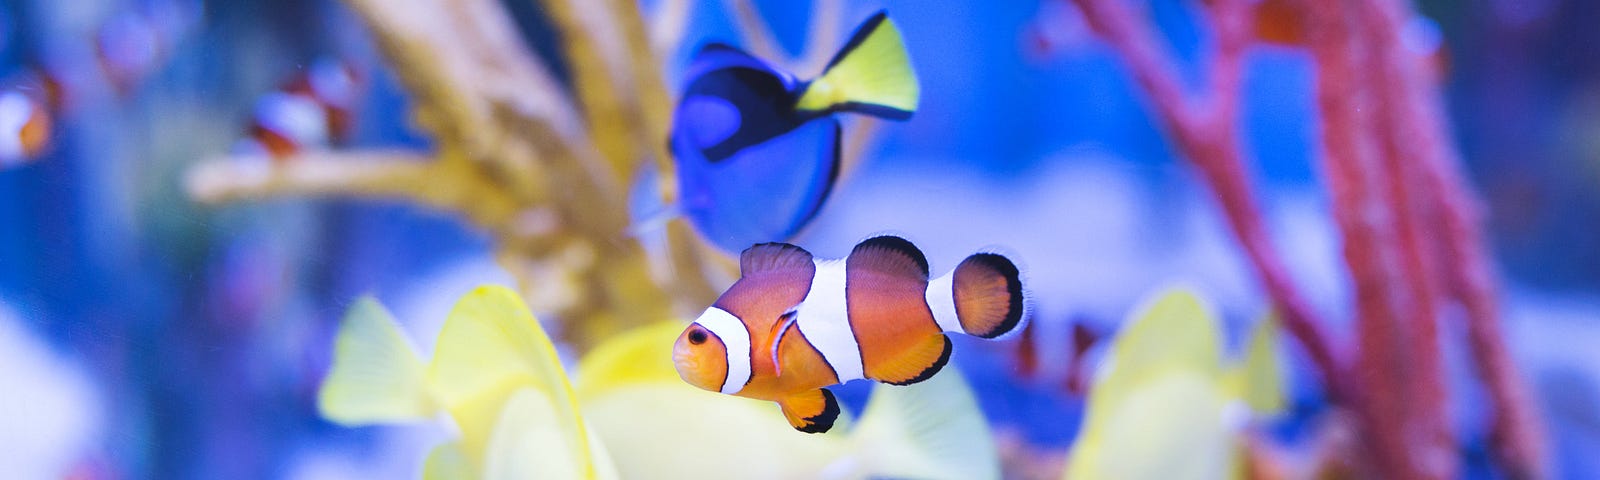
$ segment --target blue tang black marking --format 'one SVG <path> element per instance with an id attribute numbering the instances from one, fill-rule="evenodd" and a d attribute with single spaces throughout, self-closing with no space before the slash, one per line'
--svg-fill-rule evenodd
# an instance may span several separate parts
<path id="1" fill-rule="evenodd" d="M 866 21 L 818 78 L 806 83 L 762 60 L 725 44 L 709 44 L 698 52 L 686 71 L 687 84 L 675 112 L 669 147 L 676 160 L 680 209 L 703 236 L 726 251 L 737 252 L 753 244 L 790 239 L 817 214 L 839 175 L 841 126 L 834 113 L 847 111 L 898 120 L 911 117 L 920 93 L 897 29 L 882 11 Z"/>

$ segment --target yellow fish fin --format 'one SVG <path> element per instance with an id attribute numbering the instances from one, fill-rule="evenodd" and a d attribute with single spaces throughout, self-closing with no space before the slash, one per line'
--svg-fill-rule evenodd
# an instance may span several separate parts
<path id="1" fill-rule="evenodd" d="M 518 395 L 537 398 L 523 401 L 519 408 L 537 405 L 547 409 L 540 431 L 562 436 L 575 465 L 589 465 L 588 441 L 570 384 L 552 342 L 517 295 L 506 287 L 484 286 L 473 290 L 457 303 L 448 317 L 437 340 L 433 360 L 428 371 L 429 384 L 436 396 L 456 421 L 461 432 L 463 450 L 472 458 L 486 458 L 492 435 L 507 417 L 511 400 Z"/>
<path id="2" fill-rule="evenodd" d="M 906 51 L 900 31 L 884 12 L 880 11 L 861 25 L 847 43 L 833 58 L 821 76 L 810 83 L 795 105 L 798 110 L 815 112 L 830 111 L 850 111 L 898 120 L 908 119 L 917 108 L 920 95 L 920 87 Z"/>
<path id="3" fill-rule="evenodd" d="M 422 479 L 427 480 L 472 480 L 478 477 L 470 461 L 462 450 L 460 443 L 454 441 L 436 446 L 428 455 L 424 463 Z"/>
<path id="4" fill-rule="evenodd" d="M 355 302 L 343 318 L 336 337 L 333 364 L 319 391 L 318 406 L 322 416 L 336 423 L 348 426 L 427 420 L 439 410 L 428 394 L 423 363 L 389 313 L 372 297 L 363 297 Z"/>
<path id="5" fill-rule="evenodd" d="M 1073 444 L 1064 478 L 1164 479 L 1169 478 L 1231 478 L 1237 450 L 1235 425 L 1228 420 L 1229 405 L 1236 402 L 1246 380 L 1239 369 L 1222 370 L 1218 324 L 1200 297 L 1182 288 L 1167 289 L 1148 300 L 1129 317 L 1112 343 L 1105 371 L 1101 372 L 1087 402 L 1085 418 Z"/>
<path id="6" fill-rule="evenodd" d="M 672 362 L 674 341 L 686 325 L 681 321 L 662 321 L 654 324 L 636 328 L 602 342 L 583 357 L 578 366 L 576 392 L 580 400 L 596 398 L 613 389 L 641 383 L 660 382 L 683 383 Z"/>
<path id="7" fill-rule="evenodd" d="M 505 403 L 489 439 L 483 462 L 483 479 L 488 480 L 506 480 L 536 478 L 561 479 L 596 479 L 596 469 L 589 454 L 591 443 L 584 434 L 582 443 L 575 443 L 571 434 L 568 419 L 563 416 L 548 394 L 530 388 L 516 390 Z M 586 433 L 587 427 L 579 424 L 578 429 Z"/>
<path id="8" fill-rule="evenodd" d="M 1259 321 L 1252 331 L 1243 363 L 1241 367 L 1243 380 L 1243 398 L 1257 414 L 1272 414 L 1281 413 L 1285 407 L 1283 359 L 1278 346 L 1280 341 L 1279 326 L 1276 315 L 1267 315 Z"/>
<path id="9" fill-rule="evenodd" d="M 951 369 L 925 381 L 907 386 L 877 385 L 851 436 L 852 451 L 872 453 L 863 455 L 864 468 L 870 478 L 979 479 L 1000 479 L 999 457 L 991 432 L 970 387 L 957 369 Z"/>
<path id="10" fill-rule="evenodd" d="M 1158 376 L 1178 372 L 1188 372 L 1215 379 L 1220 374 L 1219 327 L 1209 309 L 1198 296 L 1186 289 L 1176 288 L 1167 290 L 1148 300 L 1129 317 L 1111 344 L 1109 370 L 1090 392 L 1090 403 L 1113 404 L 1123 401 L 1134 387 Z"/>

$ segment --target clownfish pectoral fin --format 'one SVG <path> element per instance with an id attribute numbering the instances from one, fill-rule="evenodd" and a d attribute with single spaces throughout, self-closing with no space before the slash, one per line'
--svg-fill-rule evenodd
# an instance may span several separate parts
<path id="1" fill-rule="evenodd" d="M 848 258 L 849 265 L 853 268 L 864 268 L 873 271 L 894 276 L 926 281 L 929 275 L 929 264 L 923 253 L 912 243 L 900 237 L 886 235 L 871 238 L 861 242 L 854 247 Z"/>
<path id="2" fill-rule="evenodd" d="M 822 75 L 808 85 L 796 104 L 798 110 L 811 112 L 846 111 L 866 114 L 893 120 L 908 119 L 918 107 L 920 87 L 906 51 L 900 31 L 884 12 L 880 11 L 863 23 L 830 62 Z"/>
<path id="3" fill-rule="evenodd" d="M 924 381 L 936 374 L 948 363 L 952 350 L 952 342 L 944 334 L 934 334 L 917 343 L 899 356 L 880 365 L 870 365 L 866 373 L 869 378 L 893 385 L 909 385 Z"/>
<path id="4" fill-rule="evenodd" d="M 771 360 L 775 370 L 774 377 L 778 377 L 782 375 L 783 371 L 783 365 L 781 362 L 781 357 L 780 346 L 784 335 L 789 329 L 795 325 L 797 319 L 795 310 L 791 309 L 780 317 L 779 321 L 774 323 L 769 336 L 771 340 L 770 350 Z"/>
<path id="5" fill-rule="evenodd" d="M 831 392 L 825 389 L 815 389 L 782 398 L 778 403 L 790 425 L 801 432 L 810 433 L 823 433 L 830 430 L 840 413 L 839 404 Z"/>
<path id="6" fill-rule="evenodd" d="M 841 383 L 838 374 L 800 329 L 795 316 L 783 321 L 773 342 L 773 360 L 775 368 L 775 376 L 792 376 L 808 381 L 819 381 L 823 384 Z"/>

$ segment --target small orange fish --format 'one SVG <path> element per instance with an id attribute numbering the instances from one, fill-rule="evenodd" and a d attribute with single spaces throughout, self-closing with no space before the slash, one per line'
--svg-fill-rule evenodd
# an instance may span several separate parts
<path id="1" fill-rule="evenodd" d="M 136 12 L 123 12 L 112 17 L 97 30 L 94 43 L 96 58 L 107 79 L 118 94 L 127 95 L 155 69 L 165 56 L 167 47 L 161 43 L 161 39 L 154 25 L 144 16 Z"/>
<path id="2" fill-rule="evenodd" d="M 17 86 L 40 100 L 47 110 L 54 112 L 61 112 L 66 109 L 70 100 L 69 89 L 61 76 L 57 75 L 53 69 L 38 65 L 33 65 L 23 69 L 14 82 Z"/>
<path id="3" fill-rule="evenodd" d="M 1290 0 L 1262 0 L 1254 5 L 1253 35 L 1256 40 L 1268 44 L 1295 47 L 1308 45 L 1309 39 L 1303 11 Z M 1425 16 L 1415 14 L 1402 26 L 1401 39 L 1407 49 L 1415 54 L 1425 58 L 1431 74 L 1439 78 L 1448 74 L 1450 67 L 1450 53 L 1444 43 L 1437 23 Z"/>
<path id="4" fill-rule="evenodd" d="M 345 62 L 324 59 L 313 63 L 311 67 L 297 74 L 277 90 L 264 95 L 258 100 L 247 132 L 249 136 L 234 146 L 235 154 L 264 154 L 280 161 L 304 150 L 324 148 L 347 141 L 353 129 L 353 109 L 359 93 L 359 80 L 353 68 Z"/>
<path id="5" fill-rule="evenodd" d="M 1287 0 L 1263 0 L 1256 4 L 1253 29 L 1255 38 L 1266 43 L 1285 45 L 1305 45 L 1307 37 L 1304 22 L 1300 16 L 1301 12 Z"/>
<path id="6" fill-rule="evenodd" d="M 144 0 L 133 8 L 117 12 L 110 17 L 95 31 L 94 46 L 95 59 L 106 79 L 118 95 L 129 95 L 147 78 L 167 62 L 202 18 L 203 6 L 199 0 Z"/>
<path id="7" fill-rule="evenodd" d="M 306 149 L 325 148 L 329 143 L 329 119 L 325 110 L 314 98 L 304 95 L 275 91 L 262 96 L 258 101 L 248 130 L 249 141 L 276 160 L 281 160 Z"/>
<path id="8" fill-rule="evenodd" d="M 360 93 L 361 77 L 350 63 L 329 58 L 321 58 L 293 78 L 283 89 L 287 93 L 302 95 L 312 98 L 323 108 L 327 117 L 329 140 L 334 143 L 341 143 L 347 140 L 352 130 L 353 111 Z"/>
<path id="9" fill-rule="evenodd" d="M 1046 63 L 1069 52 L 1080 51 L 1092 44 L 1094 37 L 1094 32 L 1075 3 L 1065 0 L 1048 0 L 1040 3 L 1038 10 L 1031 19 L 1024 24 L 1019 38 L 1023 55 L 1029 61 L 1035 63 Z"/>
<path id="10" fill-rule="evenodd" d="M 740 254 L 741 278 L 680 335 L 674 347 L 674 362 L 682 379 L 702 389 L 778 403 L 791 426 L 805 433 L 827 432 L 839 414 L 838 403 L 826 387 L 862 378 L 898 385 L 914 384 L 934 376 L 948 361 L 952 348 L 947 331 L 994 339 L 1014 330 L 1025 316 L 1026 304 L 1018 268 L 1009 259 L 994 253 L 970 255 L 950 273 L 930 280 L 927 260 L 913 244 L 896 236 L 879 236 L 859 243 L 845 260 L 818 260 L 799 246 L 779 243 L 758 244 Z"/>
<path id="11" fill-rule="evenodd" d="M 53 127 L 52 116 L 42 101 L 15 88 L 0 89 L 0 169 L 27 163 L 36 159 L 47 150 Z"/>

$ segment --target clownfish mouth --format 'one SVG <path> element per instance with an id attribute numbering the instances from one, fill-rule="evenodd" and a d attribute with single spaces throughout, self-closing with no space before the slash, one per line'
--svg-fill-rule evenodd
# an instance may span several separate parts
<path id="1" fill-rule="evenodd" d="M 706 369 L 691 348 L 675 348 L 673 359 L 674 365 L 681 379 L 692 385 L 705 390 L 716 391 L 720 390 L 720 385 L 712 385 L 708 383 L 714 380 L 720 381 L 721 379 L 711 379 L 704 373 Z"/>

